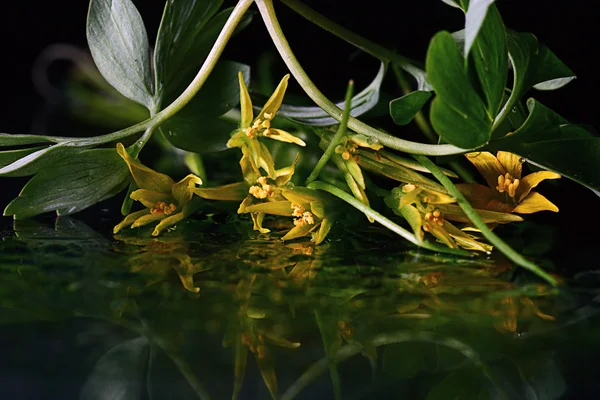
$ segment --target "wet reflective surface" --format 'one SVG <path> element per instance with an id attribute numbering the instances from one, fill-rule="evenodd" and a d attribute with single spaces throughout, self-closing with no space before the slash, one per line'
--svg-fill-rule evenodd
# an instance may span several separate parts
<path id="1" fill-rule="evenodd" d="M 315 248 L 308 242 L 284 243 L 247 233 L 235 218 L 224 223 L 189 220 L 161 237 L 151 238 L 146 230 L 128 231 L 114 237 L 106 235 L 107 229 L 94 230 L 80 220 L 63 218 L 48 222 L 25 221 L 4 228 L 0 245 L 0 398 L 5 399 L 327 399 L 593 399 L 600 388 L 595 376 L 600 365 L 599 276 L 591 265 L 588 271 L 564 277 L 565 286 L 550 288 L 498 258 L 458 259 L 404 247 L 397 238 L 372 228 L 364 232 L 342 231 L 326 244 Z"/>

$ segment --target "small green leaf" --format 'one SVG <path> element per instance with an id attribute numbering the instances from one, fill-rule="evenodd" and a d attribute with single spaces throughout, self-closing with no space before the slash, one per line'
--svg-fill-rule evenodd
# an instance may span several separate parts
<path id="1" fill-rule="evenodd" d="M 126 186 L 129 173 L 127 166 L 114 149 L 95 149 L 83 151 L 54 163 L 50 168 L 43 169 L 26 184 L 19 195 L 6 208 L 4 212 L 5 217 L 12 215 L 16 219 L 28 218 L 48 211 L 59 211 L 61 215 L 71 214 L 82 210 L 118 192 Z"/>
<path id="2" fill-rule="evenodd" d="M 520 33 L 507 31 L 508 47 L 514 75 L 513 94 L 511 97 L 518 100 L 529 88 L 534 87 L 540 90 L 552 90 L 560 88 L 576 78 L 574 73 L 565 65 L 560 60 L 548 47 L 539 43 L 538 39 L 532 33 Z"/>
<path id="3" fill-rule="evenodd" d="M 155 46 L 154 61 L 156 76 L 156 97 L 158 104 L 162 98 L 164 89 L 179 86 L 173 83 L 187 75 L 182 71 L 188 69 L 190 64 L 195 64 L 198 59 L 203 60 L 207 56 L 203 50 L 199 55 L 198 48 L 207 45 L 201 40 L 196 40 L 209 20 L 215 15 L 224 0 L 170 0 L 166 3 Z M 194 62 L 190 62 L 190 57 L 194 57 Z"/>
<path id="4" fill-rule="evenodd" d="M 570 124 L 562 117 L 535 100 L 531 99 L 527 102 L 531 113 L 528 118 L 520 128 L 512 134 L 493 142 L 489 146 L 490 150 L 495 151 L 500 150 L 515 153 L 522 157 L 528 162 L 563 175 L 595 191 L 600 191 L 600 176 L 597 172 L 600 168 L 600 160 L 598 156 L 600 152 L 600 138 L 595 136 L 584 126 Z"/>
<path id="5" fill-rule="evenodd" d="M 160 130 L 168 141 L 176 147 L 189 151 L 202 154 L 227 149 L 226 144 L 231 132 L 237 128 L 237 123 L 217 118 L 239 104 L 239 93 L 238 72 L 242 71 L 245 81 L 249 81 L 250 75 L 250 68 L 246 65 L 227 61 L 223 61 L 218 63 L 210 77 L 196 96 L 177 114 L 166 121 L 160 126 Z"/>
<path id="6" fill-rule="evenodd" d="M 437 34 L 432 40 L 428 50 L 426 66 L 428 78 L 433 86 L 437 96 L 432 103 L 431 112 L 431 119 L 432 125 L 438 134 L 449 143 L 464 148 L 474 148 L 487 143 L 491 136 L 492 121 L 483 102 L 474 88 L 464 67 L 464 60 L 454 39 L 450 33 L 443 31 Z"/>
<path id="7" fill-rule="evenodd" d="M 389 112 L 394 122 L 399 125 L 406 125 L 411 122 L 414 117 L 422 108 L 431 96 L 431 92 L 418 90 L 410 93 L 404 96 L 394 100 L 389 103 Z"/>
<path id="8" fill-rule="evenodd" d="M 278 115 L 286 117 L 299 123 L 315 126 L 324 126 L 338 124 L 337 120 L 331 117 L 319 107 L 299 106 L 295 106 L 283 103 L 279 109 Z M 386 70 L 386 65 L 382 62 L 375 79 L 366 88 L 352 98 L 352 105 L 350 113 L 353 117 L 360 116 L 376 106 L 379 100 L 381 86 Z M 345 102 L 341 102 L 336 105 L 343 109 Z M 261 104 L 255 107 L 261 108 Z"/>
<path id="9" fill-rule="evenodd" d="M 150 49 L 147 34 L 141 17 L 138 11 L 130 0 L 91 0 L 88 13 L 87 26 L 87 33 L 88 43 L 95 63 L 104 78 L 124 96 L 145 106 L 149 109 L 154 108 L 153 95 L 153 84 L 150 60 Z"/>

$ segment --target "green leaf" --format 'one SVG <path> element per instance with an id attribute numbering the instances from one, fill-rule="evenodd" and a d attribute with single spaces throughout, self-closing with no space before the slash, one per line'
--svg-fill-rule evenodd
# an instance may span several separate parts
<path id="1" fill-rule="evenodd" d="M 147 338 L 139 337 L 122 343 L 114 347 L 99 359 L 86 381 L 80 395 L 80 400 L 135 400 L 144 398 L 145 380 L 149 357 L 149 344 Z"/>
<path id="2" fill-rule="evenodd" d="M 176 1 L 169 12 L 169 4 L 167 4 L 157 39 L 155 58 L 157 87 L 157 104 L 170 103 L 189 85 L 204 62 L 218 36 L 234 8 L 228 8 L 214 15 L 217 5 L 222 3 L 222 0 L 195 0 L 194 7 L 190 7 L 189 2 L 183 1 Z M 236 33 L 244 28 L 252 21 L 252 12 L 247 12 L 236 28 Z M 206 14 L 200 14 L 203 9 Z M 215 16 L 206 22 L 207 18 Z M 196 97 L 201 96 L 200 92 Z"/>
<path id="3" fill-rule="evenodd" d="M 512 152 L 524 158 L 528 162 L 543 168 L 553 171 L 571 179 L 595 191 L 600 191 L 600 176 L 597 172 L 600 168 L 600 160 L 598 156 L 600 152 L 600 137 L 594 137 L 586 127 L 570 124 L 562 117 L 535 100 L 529 99 L 528 104 L 530 115 L 522 126 L 512 134 L 491 143 L 488 148 L 493 151 L 499 150 Z"/>
<path id="4" fill-rule="evenodd" d="M 150 60 L 150 49 L 147 34 L 141 16 L 130 0 L 91 0 L 88 13 L 87 26 L 87 33 L 88 43 L 95 63 L 104 78 L 124 96 L 145 106 L 149 109 L 154 108 L 153 93 L 153 84 Z"/>
<path id="5" fill-rule="evenodd" d="M 39 146 L 30 148 L 14 150 L 4 151 L 0 151 L 0 169 L 15 162 L 22 158 L 27 156 L 32 153 L 46 148 L 46 146 Z"/>
<path id="6" fill-rule="evenodd" d="M 485 400 L 497 398 L 496 391 L 491 385 L 490 381 L 482 374 L 481 370 L 473 369 L 461 369 L 451 373 L 440 383 L 431 390 L 425 400 L 460 399 Z"/>
<path id="7" fill-rule="evenodd" d="M 299 106 L 295 106 L 287 104 L 282 104 L 277 114 L 286 117 L 299 123 L 315 126 L 324 126 L 338 124 L 337 120 L 331 117 L 319 107 Z M 352 105 L 350 113 L 354 117 L 360 116 L 376 106 L 379 100 L 381 86 L 386 70 L 386 65 L 382 63 L 375 78 L 366 88 L 352 98 Z M 341 102 L 336 105 L 343 109 L 345 102 Z M 258 109 L 262 108 L 262 105 L 257 105 Z"/>
<path id="8" fill-rule="evenodd" d="M 15 158 L 18 154 L 23 156 L 5 165 L 0 164 L 0 177 L 16 177 L 29 176 L 35 174 L 39 171 L 51 166 L 56 162 L 68 156 L 82 151 L 82 147 L 69 146 L 67 142 L 47 147 L 37 147 L 33 149 L 22 149 L 11 154 L 7 152 L 1 152 L 5 155 L 7 162 L 11 158 Z"/>
<path id="9" fill-rule="evenodd" d="M 34 144 L 51 143 L 56 143 L 67 140 L 65 138 L 31 134 L 12 134 L 0 133 L 0 147 L 7 146 L 18 146 Z"/>
<path id="10" fill-rule="evenodd" d="M 58 211 L 60 215 L 71 214 L 82 210 L 116 193 L 126 186 L 129 173 L 127 166 L 114 149 L 94 149 L 83 151 L 54 163 L 51 168 L 43 169 L 26 184 L 20 194 L 5 208 L 4 216 L 12 216 L 16 219 L 28 218 L 48 211 Z"/>
<path id="11" fill-rule="evenodd" d="M 234 108 L 239 102 L 239 89 L 238 72 L 241 70 L 247 83 L 250 77 L 250 69 L 247 65 L 226 61 L 220 61 L 217 65 L 205 84 L 198 93 L 180 112 L 163 123 L 160 127 L 161 132 L 172 145 L 181 149 L 202 154 L 227 149 L 226 144 L 231 132 L 237 128 L 237 122 L 223 120 L 215 118 Z"/>
<path id="12" fill-rule="evenodd" d="M 154 62 L 156 77 L 156 94 L 157 104 L 161 101 L 165 87 L 170 88 L 177 86 L 174 82 L 186 75 L 182 70 L 189 69 L 188 64 L 195 64 L 197 59 L 204 60 L 206 56 L 205 51 L 198 52 L 198 47 L 204 47 L 208 44 L 201 40 L 197 40 L 206 24 L 215 14 L 224 0 L 170 0 L 166 3 L 155 46 Z M 193 56 L 194 62 L 189 62 Z"/>
<path id="13" fill-rule="evenodd" d="M 422 108 L 431 96 L 431 92 L 418 90 L 394 100 L 389 103 L 389 112 L 394 122 L 399 125 L 406 125 L 411 122 L 414 117 Z"/>
<path id="14" fill-rule="evenodd" d="M 504 24 L 496 6 L 492 5 L 487 11 L 487 16 L 483 22 L 478 34 L 470 45 L 469 41 L 469 36 L 468 24 L 465 33 L 465 49 L 472 45 L 474 51 L 471 52 L 471 56 L 474 61 L 475 68 L 486 100 L 488 113 L 494 117 L 498 114 L 502 102 L 507 79 L 508 69 L 508 57 L 506 35 L 506 30 Z M 467 22 L 469 17 L 469 12 L 474 8 L 476 3 L 472 1 L 467 16 Z"/>
<path id="15" fill-rule="evenodd" d="M 465 39 L 464 56 L 466 57 L 469 53 L 478 36 L 478 34 L 484 23 L 489 8 L 493 4 L 494 0 L 470 0 L 468 6 L 465 18 Z M 463 4 L 468 1 L 463 0 Z"/>
<path id="16" fill-rule="evenodd" d="M 450 6 L 457 8 L 461 8 L 462 7 L 458 4 L 458 0 L 441 0 L 441 1 Z"/>
<path id="17" fill-rule="evenodd" d="M 449 143 L 462 148 L 474 148 L 487 143 L 491 136 L 492 121 L 483 102 L 474 88 L 464 67 L 464 60 L 454 39 L 450 33 L 443 31 L 437 34 L 432 40 L 428 50 L 426 65 L 428 78 L 433 86 L 437 96 L 434 100 L 431 109 L 431 118 L 432 126 L 441 137 Z"/>
<path id="18" fill-rule="evenodd" d="M 540 90 L 552 90 L 557 89 L 565 85 L 571 81 L 576 77 L 572 71 L 565 65 L 560 60 L 549 48 L 541 44 L 533 34 L 529 33 L 519 33 L 508 30 L 507 35 L 510 60 L 513 66 L 514 81 L 512 98 L 518 100 L 529 88 L 534 87 Z"/>

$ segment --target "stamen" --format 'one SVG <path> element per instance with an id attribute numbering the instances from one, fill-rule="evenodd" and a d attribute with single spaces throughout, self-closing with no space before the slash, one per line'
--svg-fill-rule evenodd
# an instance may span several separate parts
<path id="1" fill-rule="evenodd" d="M 349 160 L 351 157 L 350 153 L 348 151 L 344 151 L 341 156 L 345 160 Z"/>
<path id="2" fill-rule="evenodd" d="M 157 202 L 155 206 L 156 207 L 151 208 L 150 210 L 151 214 L 164 213 L 162 214 L 168 215 L 172 214 L 176 209 L 176 206 L 172 203 L 168 205 L 164 202 Z"/>
<path id="3" fill-rule="evenodd" d="M 293 216 L 296 217 L 302 217 L 303 214 L 305 210 L 304 209 L 301 205 L 296 204 L 292 203 L 291 207 L 293 210 Z"/>
<path id="4" fill-rule="evenodd" d="M 263 115 L 266 120 L 271 120 L 273 118 L 273 114 L 271 113 L 264 113 Z"/>
<path id="5" fill-rule="evenodd" d="M 431 214 L 431 212 L 426 213 L 424 217 L 425 220 L 436 224 L 440 226 L 444 226 L 444 219 L 442 213 L 438 210 L 434 210 Z"/>
<path id="6" fill-rule="evenodd" d="M 415 190 L 416 188 L 416 186 L 412 184 L 408 183 L 410 184 L 405 184 L 402 188 L 402 192 L 405 193 L 409 193 Z"/>
<path id="7" fill-rule="evenodd" d="M 313 215 L 309 212 L 303 212 L 301 216 L 301 217 L 298 218 L 294 220 L 294 225 L 297 226 L 302 226 L 307 224 L 310 225 L 314 224 L 315 222 Z"/>
<path id="8" fill-rule="evenodd" d="M 498 178 L 498 185 L 496 188 L 499 193 L 507 192 L 510 197 L 515 197 L 516 192 L 521 180 L 513 178 L 508 172 L 503 176 L 502 174 Z"/>

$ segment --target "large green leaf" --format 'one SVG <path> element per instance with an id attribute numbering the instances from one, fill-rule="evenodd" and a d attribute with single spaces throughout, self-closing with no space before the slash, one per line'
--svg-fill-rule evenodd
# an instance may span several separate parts
<path id="1" fill-rule="evenodd" d="M 33 148 L 23 149 L 12 152 L 0 152 L 0 177 L 19 177 L 32 175 L 43 169 L 52 167 L 56 162 L 68 156 L 82 151 L 82 147 L 67 146 L 68 142 L 46 147 L 40 146 Z M 4 161 L 12 161 L 4 165 Z M 15 158 L 21 156 L 17 159 Z"/>
<path id="2" fill-rule="evenodd" d="M 507 34 L 509 55 L 513 67 L 514 81 L 512 98 L 518 99 L 522 97 L 525 92 L 532 87 L 542 90 L 552 90 L 560 88 L 575 79 L 575 74 L 565 65 L 560 60 L 547 46 L 541 44 L 533 34 L 529 33 L 520 33 L 508 30 Z"/>
<path id="3" fill-rule="evenodd" d="M 231 132 L 237 128 L 237 124 L 216 118 L 234 107 L 239 103 L 239 89 L 238 72 L 242 71 L 246 83 L 250 78 L 250 68 L 246 65 L 233 62 L 221 61 L 217 65 L 205 84 L 196 96 L 177 114 L 161 125 L 160 130 L 168 141 L 176 147 L 198 153 L 205 153 L 224 150 Z"/>
<path id="4" fill-rule="evenodd" d="M 530 115 L 522 126 L 512 134 L 490 143 L 489 149 L 495 151 L 500 150 L 512 152 L 524 158 L 527 162 L 558 173 L 586 186 L 595 191 L 600 191 L 600 160 L 598 156 L 600 152 L 600 138 L 595 136 L 584 126 L 570 124 L 562 117 L 535 100 L 529 99 L 528 104 Z"/>
<path id="5" fill-rule="evenodd" d="M 189 64 L 196 64 L 198 57 L 202 60 L 206 57 L 205 50 L 199 51 L 198 47 L 206 47 L 207 43 L 196 38 L 202 39 L 202 31 L 206 24 L 215 14 L 224 0 L 168 0 L 166 3 L 155 46 L 154 61 L 156 77 L 156 97 L 158 104 L 162 99 L 164 87 L 170 88 L 176 86 L 176 82 L 182 79 Z M 190 62 L 192 56 L 194 61 Z"/>
<path id="6" fill-rule="evenodd" d="M 286 117 L 299 123 L 315 126 L 324 126 L 337 124 L 339 122 L 319 107 L 303 106 L 297 106 L 286 104 L 282 104 L 277 114 Z M 382 62 L 379 69 L 373 81 L 363 90 L 352 98 L 350 114 L 354 117 L 362 115 L 374 107 L 378 103 L 380 94 L 381 85 L 386 72 L 386 65 Z M 336 106 L 343 108 L 345 102 L 339 102 Z"/>
<path id="7" fill-rule="evenodd" d="M 126 186 L 129 173 L 127 166 L 114 149 L 93 149 L 82 151 L 75 155 L 61 159 L 49 168 L 43 169 L 26 184 L 17 198 L 11 201 L 4 211 L 5 216 L 12 216 L 16 219 L 28 218 L 48 211 L 58 211 L 60 215 L 71 214 L 82 210 L 114 194 Z"/>
<path id="8" fill-rule="evenodd" d="M 414 117 L 422 108 L 431 96 L 431 92 L 418 90 L 389 102 L 389 112 L 394 122 L 399 125 L 406 125 L 411 122 Z"/>
<path id="9" fill-rule="evenodd" d="M 150 49 L 147 34 L 141 16 L 130 0 L 91 0 L 88 13 L 87 26 L 87 39 L 95 63 L 104 78 L 122 94 L 128 98 L 144 105 L 149 109 L 153 109 L 153 84 L 150 60 Z"/>
<path id="10" fill-rule="evenodd" d="M 212 0 L 209 5 L 207 0 L 196 0 L 194 8 L 187 4 L 188 2 L 179 0 L 174 3 L 170 12 L 168 3 L 157 40 L 157 51 L 155 55 L 155 63 L 157 70 L 157 99 L 159 104 L 172 102 L 189 85 L 204 62 L 218 36 L 234 8 L 228 8 L 218 13 L 206 23 L 206 17 L 213 15 L 216 10 L 216 3 L 220 4 L 222 0 Z M 252 21 L 252 13 L 247 12 L 236 28 L 236 33 L 244 28 Z M 198 16 L 201 10 L 205 10 L 206 15 Z M 199 92 L 196 97 L 201 96 Z M 182 26 L 173 26 L 178 24 Z"/>
<path id="11" fill-rule="evenodd" d="M 431 109 L 431 119 L 432 125 L 436 131 L 446 142 L 462 148 L 474 148 L 487 143 L 491 135 L 492 120 L 487 111 L 484 103 L 473 86 L 464 65 L 465 61 L 452 35 L 445 30 L 435 35 L 430 44 L 428 51 L 426 65 L 428 78 L 433 86 L 437 96 L 434 100 Z"/>
<path id="12" fill-rule="evenodd" d="M 478 36 L 479 32 L 483 25 L 489 10 L 494 1 L 495 0 L 462 0 L 463 6 L 466 10 L 465 21 L 465 38 L 464 57 L 468 55 Z"/>

